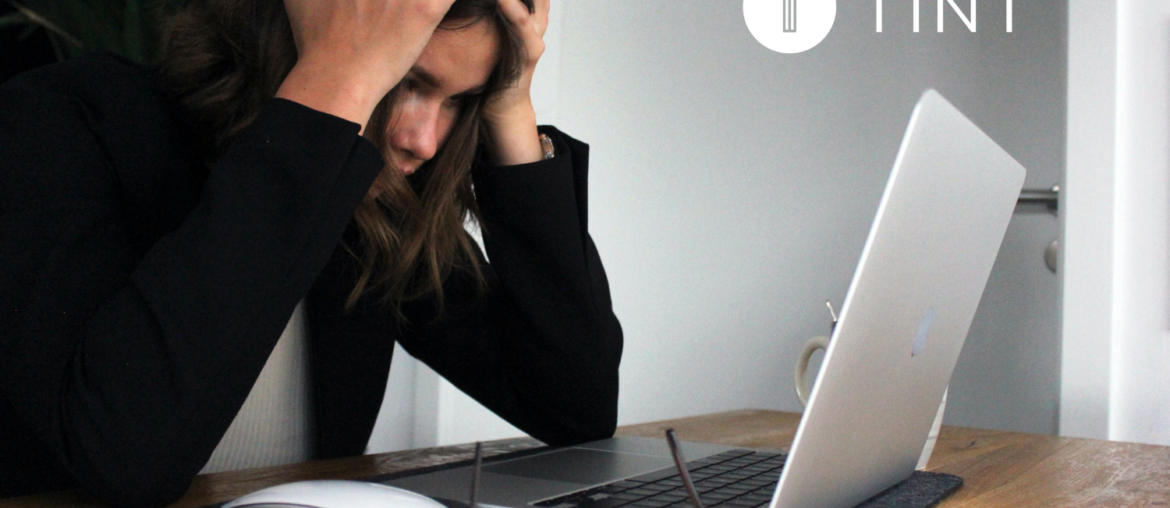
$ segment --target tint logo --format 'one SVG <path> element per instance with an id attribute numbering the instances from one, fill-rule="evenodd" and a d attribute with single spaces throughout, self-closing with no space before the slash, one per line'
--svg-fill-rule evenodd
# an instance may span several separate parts
<path id="1" fill-rule="evenodd" d="M 770 50 L 782 53 L 800 53 L 815 47 L 827 36 L 834 24 L 836 15 L 836 0 L 744 0 L 743 5 L 744 17 L 747 27 L 755 39 Z"/>
<path id="2" fill-rule="evenodd" d="M 955 0 L 937 0 L 936 19 L 937 32 L 944 33 L 946 7 L 949 6 L 971 33 L 977 33 L 978 11 L 977 0 L 969 0 L 969 8 L 966 13 L 962 10 Z M 1005 0 L 1006 8 L 1006 33 L 1013 33 L 1013 0 Z M 920 18 L 920 0 L 913 0 L 913 32 L 920 32 L 921 25 Z M 883 32 L 883 10 L 884 4 L 883 0 L 876 0 L 876 32 Z"/>
<path id="3" fill-rule="evenodd" d="M 744 18 L 749 31 L 757 41 L 769 49 L 781 53 L 800 53 L 813 48 L 825 38 L 833 27 L 836 15 L 836 0 L 743 0 Z M 948 8 L 971 33 L 978 32 L 978 0 L 968 0 L 966 11 L 962 7 L 962 0 L 937 0 L 936 17 L 936 28 L 938 33 L 944 33 Z M 878 33 L 883 32 L 885 0 L 875 0 L 875 28 Z M 921 31 L 921 0 L 912 0 L 913 25 L 912 30 L 916 33 Z M 1005 28 L 1007 33 L 1013 33 L 1013 0 L 1004 0 L 1006 8 Z M 897 0 L 898 4 L 906 5 L 907 0 Z"/>

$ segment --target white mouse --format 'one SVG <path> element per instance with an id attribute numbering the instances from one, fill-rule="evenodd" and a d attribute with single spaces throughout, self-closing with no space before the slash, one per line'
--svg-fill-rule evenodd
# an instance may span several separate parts
<path id="1" fill-rule="evenodd" d="M 280 508 L 289 507 L 312 508 L 446 508 L 443 504 L 423 495 L 406 490 L 375 483 L 355 481 L 335 480 L 315 480 L 284 484 L 257 491 L 225 504 L 223 508 L 265 507 Z"/>

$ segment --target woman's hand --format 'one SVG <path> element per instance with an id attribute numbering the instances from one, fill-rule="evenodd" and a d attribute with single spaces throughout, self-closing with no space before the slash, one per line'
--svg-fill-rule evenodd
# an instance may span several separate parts
<path id="1" fill-rule="evenodd" d="M 527 58 L 518 81 L 515 85 L 496 94 L 488 100 L 483 114 L 490 131 L 492 146 L 488 147 L 499 165 L 512 165 L 538 161 L 543 157 L 536 127 L 536 119 L 530 95 L 531 84 L 536 65 L 545 48 L 543 37 L 548 25 L 550 0 L 534 0 L 535 12 L 530 12 L 521 0 L 498 0 L 500 10 L 520 35 Z"/>
<path id="2" fill-rule="evenodd" d="M 377 104 L 405 75 L 416 61 L 454 0 L 284 0 L 298 53 L 297 63 L 275 95 L 357 123 L 364 127 Z"/>

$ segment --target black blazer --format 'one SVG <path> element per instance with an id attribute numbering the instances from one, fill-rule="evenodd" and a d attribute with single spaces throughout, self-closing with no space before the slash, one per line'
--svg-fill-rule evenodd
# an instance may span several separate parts
<path id="1" fill-rule="evenodd" d="M 473 183 L 483 212 L 489 291 L 481 296 L 469 274 L 455 270 L 445 283 L 444 314 L 429 300 L 405 305 L 409 323 L 400 323 L 392 313 L 365 299 L 351 312 L 342 311 L 358 267 L 339 242 L 360 245 L 350 217 L 384 163 L 374 146 L 358 135 L 359 125 L 286 101 L 274 99 L 211 170 L 150 73 L 112 56 L 79 58 L 20 76 L 0 87 L 0 497 L 79 487 L 108 502 L 126 506 L 161 506 L 183 494 L 241 407 L 298 301 L 306 298 L 319 458 L 355 455 L 363 452 L 380 406 L 395 341 L 473 397 L 521 429 L 546 443 L 561 444 L 608 437 L 615 427 L 622 331 L 612 309 L 605 273 L 587 230 L 587 146 L 548 127 L 558 153 L 554 159 L 520 166 L 474 168 Z"/>

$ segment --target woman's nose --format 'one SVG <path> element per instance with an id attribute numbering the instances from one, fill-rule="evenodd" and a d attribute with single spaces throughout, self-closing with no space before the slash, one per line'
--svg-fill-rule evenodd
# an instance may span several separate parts
<path id="1" fill-rule="evenodd" d="M 431 159 L 437 151 L 438 139 L 438 121 L 439 105 L 433 105 L 423 101 L 411 101 L 411 104 L 405 105 L 394 127 L 395 131 L 393 135 L 394 144 L 411 158 L 423 161 Z"/>

